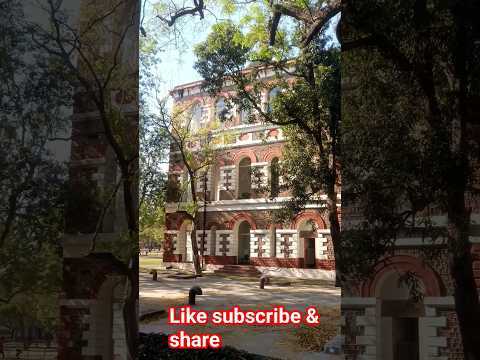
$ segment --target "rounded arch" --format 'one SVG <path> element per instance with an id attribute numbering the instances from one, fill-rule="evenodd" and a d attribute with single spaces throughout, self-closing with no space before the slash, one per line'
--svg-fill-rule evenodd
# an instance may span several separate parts
<path id="1" fill-rule="evenodd" d="M 176 213 L 178 214 L 168 214 L 171 216 L 167 216 L 166 226 L 166 230 L 177 230 L 179 231 L 181 227 L 186 220 L 190 220 L 187 215 Z"/>
<path id="2" fill-rule="evenodd" d="M 410 271 L 416 274 L 422 282 L 425 288 L 425 296 L 434 297 L 444 296 L 445 292 L 444 286 L 436 272 L 429 266 L 416 257 L 405 255 L 396 255 L 378 264 L 375 268 L 373 272 L 375 275 L 370 279 L 364 282 L 361 289 L 361 293 L 363 297 L 374 297 L 378 294 L 379 288 L 383 281 L 394 272 Z"/>
<path id="3" fill-rule="evenodd" d="M 326 229 L 326 224 L 324 220 L 318 212 L 310 210 L 305 211 L 299 214 L 293 219 L 291 228 L 294 229 L 298 229 L 302 223 L 306 221 L 311 220 L 314 222 L 317 227 L 317 229 Z"/>
<path id="4" fill-rule="evenodd" d="M 253 230 L 257 229 L 256 223 L 254 218 L 253 217 L 253 216 L 248 213 L 243 213 L 243 212 L 233 216 L 228 223 L 228 229 L 230 230 L 234 230 L 236 224 L 246 220 L 249 224 L 252 230 Z"/>
<path id="5" fill-rule="evenodd" d="M 174 172 L 179 173 L 184 172 L 184 166 L 180 164 L 176 164 L 172 165 L 172 166 L 169 171 L 170 173 Z"/>
<path id="6" fill-rule="evenodd" d="M 177 229 L 180 231 L 190 231 L 192 227 L 192 220 L 188 218 L 184 218 L 182 222 L 180 223 L 180 227 Z"/>
<path id="7" fill-rule="evenodd" d="M 251 163 L 256 163 L 257 161 L 257 157 L 254 151 L 250 149 L 244 149 L 234 154 L 233 159 L 233 163 L 238 164 L 242 159 L 246 157 L 250 158 Z"/>
<path id="8" fill-rule="evenodd" d="M 267 152 L 264 153 L 263 157 L 263 161 L 268 162 L 270 162 L 275 158 L 281 159 L 282 155 L 282 153 L 279 147 L 269 149 Z"/>
<path id="9" fill-rule="evenodd" d="M 206 225 L 206 229 L 209 230 L 213 228 L 211 227 L 215 227 L 216 229 L 217 230 L 222 229 L 222 224 L 221 224 L 216 221 L 208 221 Z"/>
<path id="10" fill-rule="evenodd" d="M 217 160 L 217 166 L 218 168 L 224 166 L 232 165 L 234 164 L 232 159 L 231 158 L 223 157 Z"/>

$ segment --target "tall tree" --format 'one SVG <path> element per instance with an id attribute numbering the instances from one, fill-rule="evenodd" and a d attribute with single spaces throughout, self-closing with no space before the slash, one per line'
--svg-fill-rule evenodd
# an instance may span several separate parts
<path id="1" fill-rule="evenodd" d="M 46 28 L 38 24 L 31 24 L 30 32 L 34 43 L 41 47 L 50 57 L 67 69 L 70 86 L 75 89 L 77 98 L 83 98 L 84 102 L 94 106 L 92 110 L 97 112 L 104 138 L 113 151 L 121 176 L 120 182 L 112 185 L 112 189 L 105 189 L 110 194 L 99 204 L 103 209 L 95 219 L 96 224 L 93 230 L 91 253 L 97 250 L 97 234 L 102 228 L 106 213 L 111 210 L 120 187 L 122 188 L 123 208 L 127 226 L 126 242 L 123 246 L 122 252 L 124 256 L 117 255 L 112 257 L 112 265 L 128 278 L 127 289 L 123 310 L 129 358 L 134 358 L 137 343 L 138 259 L 138 118 L 131 116 L 131 112 L 115 104 L 112 94 L 116 94 L 121 104 L 135 103 L 138 107 L 137 95 L 138 83 L 137 58 L 128 53 L 132 48 L 127 49 L 128 42 L 135 38 L 138 32 L 139 20 L 139 12 L 138 3 L 128 0 L 113 2 L 81 4 L 78 26 L 72 25 L 72 20 L 65 11 L 63 1 L 48 0 L 40 5 L 48 16 L 50 22 Z"/>
<path id="2" fill-rule="evenodd" d="M 358 203 L 366 219 L 357 233 L 366 249 L 372 249 L 370 256 L 373 260 L 392 250 L 395 238 L 400 232 L 411 232 L 434 238 L 447 252 L 449 269 L 454 285 L 455 306 L 463 342 L 465 359 L 480 359 L 478 324 L 480 320 L 480 306 L 473 270 L 472 245 L 469 239 L 472 230 L 470 214 L 474 206 L 474 199 L 478 194 L 478 133 L 476 116 L 478 116 L 478 47 L 479 27 L 472 14 L 478 13 L 478 4 L 472 1 L 455 1 L 445 4 L 422 1 L 391 2 L 369 1 L 361 2 L 347 1 L 345 7 L 343 42 L 345 74 L 351 87 L 345 97 L 344 118 L 345 148 L 345 176 L 350 187 L 345 189 L 347 201 L 352 200 Z M 436 211 L 447 215 L 447 224 L 443 227 L 433 226 L 431 219 L 432 208 Z"/>
<path id="3" fill-rule="evenodd" d="M 339 214 L 337 210 L 339 177 L 340 137 L 339 127 L 340 121 L 340 91 L 339 54 L 338 50 L 327 47 L 327 39 L 324 34 L 306 43 L 302 40 L 309 36 L 303 19 L 299 19 L 283 29 L 275 28 L 276 39 L 273 47 L 269 46 L 268 7 L 253 6 L 251 14 L 241 21 L 247 29 L 242 30 L 241 26 L 228 22 L 215 25 L 207 40 L 196 48 L 197 60 L 196 67 L 206 82 L 206 89 L 213 94 L 217 94 L 228 82 L 236 96 L 230 100 L 240 108 L 251 111 L 252 117 L 264 122 L 284 127 L 287 135 L 286 161 L 283 167 L 284 186 L 292 191 L 293 198 L 288 207 L 289 213 L 303 211 L 307 204 L 322 203 L 321 196 L 327 194 L 327 216 L 329 220 L 332 240 L 334 247 L 339 246 L 340 236 Z M 265 107 L 262 102 L 262 91 L 270 92 L 276 88 L 280 89 L 269 106 Z M 300 151 L 300 146 L 311 155 L 311 162 L 306 163 Z M 266 69 L 274 71 L 272 79 L 265 79 L 263 75 Z M 300 166 L 305 177 L 298 177 Z"/>
<path id="4" fill-rule="evenodd" d="M 7 321 L 16 327 L 28 322 L 48 324 L 49 330 L 53 332 L 57 319 L 55 307 L 47 306 L 43 311 L 31 303 L 34 297 L 44 304 L 49 301 L 55 304 L 61 283 L 61 255 L 60 240 L 62 235 L 65 196 L 66 168 L 56 157 L 51 145 L 53 139 L 62 137 L 67 127 L 66 108 L 70 103 L 70 94 L 64 90 L 68 79 L 61 77 L 65 69 L 60 63 L 51 60 L 48 55 L 32 42 L 28 31 L 27 22 L 21 1 L 4 1 L 0 5 L 3 16 L 0 22 L 0 41 L 2 50 L 0 54 L 0 72 L 2 80 L 0 87 L 0 135 L 3 139 L 0 143 L 0 270 L 0 298 L 1 326 Z M 59 72 L 54 76 L 51 72 L 52 67 Z"/>
<path id="5" fill-rule="evenodd" d="M 179 208 L 175 210 L 184 215 L 191 221 L 192 229 L 190 234 L 194 268 L 197 275 L 202 275 L 202 269 L 196 234 L 201 225 L 201 206 L 206 204 L 205 192 L 201 192 L 201 186 L 206 182 L 210 172 L 217 159 L 218 147 L 224 143 L 226 134 L 216 134 L 218 127 L 218 121 L 211 122 L 205 127 L 198 128 L 195 104 L 178 104 L 170 114 L 166 109 L 165 102 L 160 99 L 159 104 L 160 113 L 157 117 L 157 122 L 162 130 L 166 132 L 171 143 L 170 152 L 171 164 L 177 164 L 184 168 L 183 176 L 171 183 L 169 190 L 175 190 Z"/>
<path id="6" fill-rule="evenodd" d="M 140 37 L 139 87 L 140 91 L 139 154 L 139 164 L 140 168 L 139 179 L 139 219 L 140 243 L 146 245 L 152 242 L 160 246 L 163 236 L 165 216 L 164 210 L 167 180 L 166 173 L 168 158 L 169 143 L 168 134 L 155 121 L 154 107 L 150 96 L 156 85 L 154 72 L 155 67 L 160 63 L 158 39 L 147 37 Z"/>

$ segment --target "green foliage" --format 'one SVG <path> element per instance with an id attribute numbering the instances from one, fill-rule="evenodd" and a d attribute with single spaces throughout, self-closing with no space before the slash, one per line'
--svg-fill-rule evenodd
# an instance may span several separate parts
<path id="1" fill-rule="evenodd" d="M 196 70 L 203 76 L 207 84 L 209 92 L 215 94 L 219 92 L 223 86 L 226 77 L 232 74 L 235 74 L 243 69 L 249 60 L 248 56 L 251 49 L 247 44 L 245 37 L 238 27 L 230 21 L 217 24 L 212 27 L 212 33 L 208 36 L 206 41 L 196 46 L 195 53 L 199 60 L 195 66 Z"/>
<path id="2" fill-rule="evenodd" d="M 364 219 L 345 235 L 354 236 L 355 229 L 364 235 L 365 245 L 356 240 L 344 239 L 351 246 L 356 246 L 359 251 L 370 251 L 373 260 L 393 252 L 394 240 L 399 236 L 413 236 L 432 239 L 436 244 L 448 246 L 452 254 L 465 254 L 461 240 L 448 237 L 447 228 L 433 225 L 432 216 L 443 213 L 458 219 L 469 212 L 465 203 L 452 212 L 455 201 L 460 202 L 466 192 L 475 193 L 475 167 L 478 163 L 478 137 L 471 136 L 469 129 L 474 120 L 471 116 L 474 112 L 472 104 L 478 95 L 478 80 L 474 77 L 478 70 L 478 49 L 470 45 L 472 41 L 468 17 L 462 18 L 461 4 L 422 6 L 410 1 L 384 4 L 373 0 L 355 5 L 350 28 L 355 38 L 361 33 L 373 40 L 369 47 L 360 46 L 342 54 L 342 72 L 348 77 L 349 85 L 344 92 L 342 115 L 342 172 L 343 176 L 342 201 L 346 209 L 355 209 L 355 214 L 347 215 Z M 423 252 L 424 258 L 431 262 L 442 250 L 437 247 Z M 458 232 L 468 234 L 468 225 Z M 374 22 L 368 21 L 373 17 L 379 20 Z"/>
<path id="3" fill-rule="evenodd" d="M 196 67 L 206 81 L 206 89 L 214 95 L 219 92 L 228 80 L 233 82 L 237 97 L 229 99 L 243 109 L 255 109 L 260 115 L 256 120 L 274 123 L 282 126 L 288 140 L 283 152 L 283 158 L 281 173 L 284 180 L 283 190 L 288 189 L 292 192 L 293 199 L 288 208 L 278 213 L 278 220 L 291 218 L 293 212 L 300 212 L 307 203 L 320 202 L 319 195 L 328 191 L 327 187 L 332 183 L 331 160 L 331 151 L 338 151 L 338 129 L 340 113 L 340 81 L 339 50 L 326 47 L 327 38 L 316 40 L 296 59 L 285 58 L 278 62 L 271 60 L 272 53 L 285 50 L 281 42 L 273 47 L 267 47 L 265 35 L 259 35 L 255 27 L 251 27 L 251 32 L 244 34 L 239 26 L 228 22 L 215 27 L 205 42 L 197 46 L 196 51 L 197 58 Z M 283 89 L 271 103 L 271 112 L 261 108 L 261 92 L 270 90 L 276 87 Z M 260 78 L 262 66 L 271 66 L 276 76 L 268 83 Z M 243 19 L 243 23 L 263 24 L 266 14 L 259 15 L 254 13 Z M 269 50 L 269 57 L 263 57 L 261 48 Z M 294 78 L 293 84 L 286 82 L 287 77 Z M 309 78 L 310 68 L 313 72 L 313 78 Z M 258 62 L 250 63 L 254 58 Z"/>
<path id="4" fill-rule="evenodd" d="M 2 139 L 0 146 L 0 205 L 0 320 L 0 325 L 12 326 L 24 322 L 32 322 L 52 331 L 58 315 L 54 300 L 59 290 L 62 272 L 60 242 L 63 230 L 66 170 L 62 163 L 56 161 L 49 146 L 50 139 L 64 135 L 68 119 L 63 112 L 65 106 L 70 106 L 71 93 L 66 76 L 62 76 L 66 68 L 52 60 L 32 43 L 21 2 L 10 1 L 0 4 L 3 14 L 10 22 L 0 22 L 0 40 L 4 51 L 0 51 L 0 75 L 3 80 L 0 86 L 0 106 L 2 110 L 0 117 L 0 132 Z M 52 75 L 52 67 L 59 71 Z"/>
<path id="5" fill-rule="evenodd" d="M 167 182 L 165 165 L 168 161 L 169 139 L 167 131 L 158 124 L 155 112 L 155 108 L 152 104 L 149 97 L 156 89 L 157 85 L 155 73 L 156 66 L 160 63 L 159 53 L 161 49 L 157 38 L 150 36 L 140 38 L 140 102 L 139 143 L 139 165 L 140 169 L 139 178 L 139 240 L 141 245 L 146 246 L 154 245 L 158 246 L 162 243 L 165 218 L 165 203 L 167 196 Z"/>

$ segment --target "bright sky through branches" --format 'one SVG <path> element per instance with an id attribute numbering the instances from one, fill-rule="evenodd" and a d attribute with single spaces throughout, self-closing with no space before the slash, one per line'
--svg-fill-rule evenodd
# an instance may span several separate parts
<path id="1" fill-rule="evenodd" d="M 167 46 L 162 47 L 163 50 L 160 55 L 161 62 L 158 67 L 157 72 L 162 81 L 160 90 L 162 95 L 166 96 L 170 90 L 179 85 L 199 80 L 202 78 L 193 67 L 195 60 L 194 49 L 195 45 L 205 40 L 211 30 L 211 26 L 216 22 L 224 20 L 227 18 L 215 18 L 212 14 L 206 13 L 205 19 L 201 20 L 197 17 L 188 17 L 179 23 L 178 27 L 169 38 Z M 337 43 L 334 30 L 339 18 L 339 14 L 333 18 L 326 33 L 331 36 L 334 42 Z M 146 18 L 153 16 L 151 7 L 147 12 Z M 231 17 L 234 21 L 245 14 L 239 14 Z"/>

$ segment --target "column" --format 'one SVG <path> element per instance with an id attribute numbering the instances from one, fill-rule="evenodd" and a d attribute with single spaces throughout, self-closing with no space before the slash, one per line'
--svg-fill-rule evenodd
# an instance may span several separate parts
<path id="1" fill-rule="evenodd" d="M 198 244 L 199 254 L 208 255 L 212 255 L 211 252 L 211 245 L 210 247 L 211 239 L 211 231 L 209 230 L 205 230 L 205 237 L 204 234 L 204 230 L 200 229 L 196 231 L 197 243 Z"/>
<path id="2" fill-rule="evenodd" d="M 258 229 L 254 230 L 250 230 L 250 257 L 271 257 L 270 250 L 270 245 L 269 230 Z"/>
<path id="3" fill-rule="evenodd" d="M 258 163 L 252 163 L 251 165 L 252 169 L 251 176 L 251 184 L 252 189 L 256 189 L 268 186 L 268 163 L 266 162 L 260 162 Z"/>
<path id="4" fill-rule="evenodd" d="M 230 166 L 226 166 L 220 167 L 220 184 L 219 189 L 222 190 L 230 191 L 234 191 L 236 187 L 236 172 L 235 165 L 228 165 Z"/>
<path id="5" fill-rule="evenodd" d="M 315 258 L 320 260 L 324 260 L 328 259 L 327 250 L 327 241 L 329 240 L 321 235 L 317 235 L 315 239 Z"/>
<path id="6" fill-rule="evenodd" d="M 298 251 L 298 241 L 297 230 L 293 229 L 276 229 L 276 258 L 299 258 Z"/>
<path id="7" fill-rule="evenodd" d="M 237 256 L 237 251 L 236 244 L 233 237 L 233 230 L 216 230 L 216 250 L 215 252 L 217 256 Z"/>

